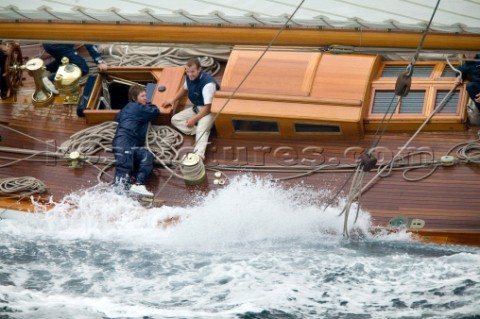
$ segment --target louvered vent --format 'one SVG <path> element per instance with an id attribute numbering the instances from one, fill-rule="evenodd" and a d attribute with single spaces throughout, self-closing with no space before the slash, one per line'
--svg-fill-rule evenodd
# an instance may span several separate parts
<path id="1" fill-rule="evenodd" d="M 373 105 L 372 114 L 385 114 L 389 109 L 388 113 L 393 113 L 399 97 L 396 97 L 394 91 L 376 91 Z M 423 110 L 425 95 L 425 91 L 410 91 L 408 95 L 402 98 L 402 102 L 400 106 L 400 110 L 399 113 L 404 114 L 422 114 Z"/>
<path id="2" fill-rule="evenodd" d="M 376 91 L 375 94 L 372 111 L 372 114 L 383 114 L 387 112 L 388 109 L 390 113 L 394 112 L 395 106 L 397 102 L 394 91 Z"/>
<path id="3" fill-rule="evenodd" d="M 459 97 L 459 91 L 454 91 L 454 92 L 448 99 L 442 109 L 439 113 L 451 113 L 455 114 L 457 113 Z M 446 95 L 447 95 L 449 91 L 437 91 L 436 96 L 436 101 L 435 108 L 439 107 L 438 106 Z"/>
<path id="4" fill-rule="evenodd" d="M 441 75 L 441 77 L 456 77 L 458 74 L 452 69 L 451 69 L 449 65 L 446 65 Z"/>
<path id="5" fill-rule="evenodd" d="M 402 114 L 421 114 L 423 113 L 423 109 L 425 97 L 425 91 L 410 91 L 407 96 L 403 97 L 402 100 L 399 113 Z"/>
<path id="6" fill-rule="evenodd" d="M 394 65 L 385 65 L 384 69 L 383 69 L 381 77 L 392 77 L 396 78 L 401 73 L 406 71 L 406 66 Z M 415 66 L 413 72 L 412 77 L 421 77 L 426 78 L 430 77 L 433 71 L 434 67 L 433 65 L 428 65 L 424 66 Z"/>

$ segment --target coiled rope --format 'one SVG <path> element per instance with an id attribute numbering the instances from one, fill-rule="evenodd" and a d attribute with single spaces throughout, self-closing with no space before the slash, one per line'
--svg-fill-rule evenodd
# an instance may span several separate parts
<path id="1" fill-rule="evenodd" d="M 24 177 L 17 177 L 0 179 L 0 193 L 2 194 L 23 193 L 20 195 L 27 196 L 39 193 L 43 193 L 47 191 L 46 185 L 41 181 L 33 177 L 26 176 Z"/>
<path id="2" fill-rule="evenodd" d="M 112 152 L 112 143 L 118 124 L 117 122 L 109 121 L 85 129 L 74 134 L 59 147 L 59 151 L 65 154 L 77 151 L 85 155 L 93 155 L 100 151 Z M 179 155 L 176 148 L 183 143 L 183 135 L 170 127 L 166 126 L 159 126 L 149 125 L 146 137 L 146 148 L 154 155 L 157 162 L 168 169 L 167 165 L 172 164 Z M 106 167 L 102 168 L 97 176 L 97 180 L 101 183 L 101 177 L 106 171 L 116 161 L 112 160 Z"/>
<path id="3" fill-rule="evenodd" d="M 188 60 L 193 57 L 197 57 L 200 61 L 203 70 L 212 75 L 217 74 L 221 67 L 221 63 L 227 61 L 231 51 L 231 47 L 218 47 L 205 49 L 197 48 L 184 48 L 170 47 L 148 46 L 116 45 L 102 45 L 98 47 L 100 52 L 102 52 L 102 57 L 108 66 L 139 66 L 143 67 L 148 66 L 184 66 Z M 99 72 L 92 60 L 88 58 L 87 63 L 90 68 L 90 76 Z"/>
<path id="4" fill-rule="evenodd" d="M 93 155 L 100 151 L 112 152 L 112 141 L 114 137 L 118 123 L 113 121 L 108 121 L 82 130 L 74 134 L 67 140 L 61 144 L 58 151 L 64 153 L 69 153 L 76 151 L 86 155 Z M 146 140 L 151 151 L 159 158 L 168 163 L 178 157 L 178 153 L 176 147 L 183 143 L 183 136 L 177 131 L 167 126 L 150 126 L 148 131 Z"/>

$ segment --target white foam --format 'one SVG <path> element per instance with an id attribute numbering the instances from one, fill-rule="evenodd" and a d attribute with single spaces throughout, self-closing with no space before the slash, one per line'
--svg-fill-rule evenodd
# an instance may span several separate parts
<path id="1" fill-rule="evenodd" d="M 233 180 L 224 188 L 208 194 L 193 205 L 185 208 L 164 206 L 159 208 L 146 209 L 133 199 L 117 194 L 106 184 L 66 196 L 63 201 L 46 214 L 43 221 L 38 218 L 17 226 L 21 228 L 19 232 L 39 235 L 58 236 L 66 240 L 71 239 L 88 238 L 145 241 L 152 240 L 171 245 L 216 244 L 241 242 L 272 239 L 301 238 L 310 238 L 314 236 L 329 234 L 340 238 L 343 230 L 344 216 L 339 216 L 340 208 L 332 206 L 325 210 L 318 202 L 318 198 L 325 196 L 324 192 L 316 192 L 301 186 L 287 189 L 267 180 L 244 176 Z M 354 227 L 367 233 L 370 225 L 370 215 L 360 209 L 359 217 L 354 226 L 352 216 L 349 221 L 349 229 Z M 178 215 L 180 222 L 174 227 L 161 227 L 164 220 Z"/>
<path id="2" fill-rule="evenodd" d="M 315 318 L 344 314 L 369 315 L 373 318 L 415 317 L 422 313 L 434 318 L 453 318 L 457 313 L 472 314 L 480 310 L 474 301 L 480 297 L 479 250 L 473 249 L 428 245 L 413 242 L 404 234 L 383 234 L 360 241 L 345 241 L 342 236 L 343 222 L 339 207 L 331 207 L 325 210 L 321 199 L 330 195 L 323 191 L 315 191 L 301 185 L 287 189 L 263 179 L 241 177 L 231 181 L 226 187 L 202 197 L 189 207 L 166 207 L 146 209 L 130 198 L 118 195 L 104 185 L 70 195 L 49 213 L 29 215 L 25 219 L 17 218 L 0 221 L 1 274 L 8 274 L 8 283 L 0 286 L 0 298 L 6 301 L 5 305 L 17 311 L 16 318 L 139 318 L 146 316 L 153 318 L 234 318 L 238 314 L 275 309 L 296 317 Z M 349 228 L 356 228 L 367 234 L 370 227 L 370 215 L 361 209 L 357 223 L 351 218 Z M 180 216 L 181 220 L 176 226 L 164 228 L 161 221 L 172 216 Z"/>

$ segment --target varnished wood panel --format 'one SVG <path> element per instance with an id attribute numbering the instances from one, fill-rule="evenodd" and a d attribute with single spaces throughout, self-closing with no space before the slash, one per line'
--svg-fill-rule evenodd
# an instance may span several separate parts
<path id="1" fill-rule="evenodd" d="M 303 52 L 282 52 L 270 51 L 263 55 L 261 60 L 255 65 L 259 58 L 263 53 L 262 49 L 256 49 L 247 50 L 238 49 L 232 51 L 224 75 L 221 86 L 223 91 L 234 91 L 244 79 L 254 65 L 256 66 L 240 87 L 238 92 L 256 93 L 265 94 L 279 94 L 297 96 L 309 96 L 311 87 L 311 79 L 318 63 L 320 57 L 320 53 Z"/>
<path id="2" fill-rule="evenodd" d="M 314 80 L 312 85 L 311 96 L 319 98 L 337 98 L 357 100 L 364 100 L 365 95 L 369 86 L 369 81 L 372 76 L 372 73 L 376 72 L 375 68 L 377 60 L 379 60 L 379 56 L 345 55 L 341 55 L 323 54 L 318 67 L 316 71 Z"/>

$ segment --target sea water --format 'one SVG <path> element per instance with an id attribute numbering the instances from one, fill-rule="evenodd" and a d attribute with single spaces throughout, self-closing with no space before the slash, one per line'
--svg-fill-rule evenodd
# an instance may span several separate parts
<path id="1" fill-rule="evenodd" d="M 328 192 L 300 185 L 286 189 L 269 181 L 241 176 L 215 192 L 192 199 L 192 205 L 188 207 L 145 208 L 132 199 L 117 194 L 104 184 L 68 196 L 49 213 L 26 214 L 0 220 L 0 318 L 69 318 L 89 319 L 136 318 L 351 318 L 480 318 L 480 248 L 426 244 L 413 241 L 406 232 L 371 235 L 368 229 L 372 226 L 368 212 L 360 210 L 357 222 L 350 217 L 348 227 L 352 237 L 343 237 L 344 217 L 339 215 L 342 205 L 325 207 L 321 199 L 328 198 Z M 165 221 L 172 217 L 179 218 L 177 224 L 168 226 Z"/>

